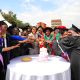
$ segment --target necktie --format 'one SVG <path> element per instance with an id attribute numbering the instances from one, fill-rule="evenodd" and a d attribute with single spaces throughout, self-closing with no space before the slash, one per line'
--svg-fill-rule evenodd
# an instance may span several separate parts
<path id="1" fill-rule="evenodd" d="M 5 37 L 4 39 L 5 47 L 7 47 L 7 42 Z"/>
<path id="2" fill-rule="evenodd" d="M 1 44 L 3 44 L 3 40 L 4 39 L 0 38 L 0 47 L 4 46 Z"/>
<path id="3" fill-rule="evenodd" d="M 6 38 L 3 38 L 3 47 L 7 47 L 7 45 Z"/>

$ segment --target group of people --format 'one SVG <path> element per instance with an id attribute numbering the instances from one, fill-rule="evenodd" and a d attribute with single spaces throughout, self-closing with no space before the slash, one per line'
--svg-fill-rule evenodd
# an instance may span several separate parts
<path id="1" fill-rule="evenodd" d="M 80 61 L 79 63 L 80 55 L 80 29 L 76 27 L 76 26 L 72 24 L 72 27 L 69 29 L 64 26 L 60 26 L 56 27 L 53 29 L 50 27 L 46 27 L 44 30 L 40 25 L 38 28 L 35 26 L 33 26 L 30 28 L 25 29 L 21 30 L 17 27 L 13 26 L 8 27 L 6 23 L 4 21 L 0 21 L 0 80 L 5 80 L 6 72 L 7 68 L 7 64 L 9 64 L 9 61 L 14 58 L 19 56 L 26 55 L 34 55 L 39 54 L 39 51 L 41 47 L 46 47 L 49 54 L 50 55 L 55 55 L 62 56 L 62 52 L 64 51 L 69 57 L 71 65 L 71 80 L 80 80 L 80 75 L 79 77 L 80 69 Z"/>

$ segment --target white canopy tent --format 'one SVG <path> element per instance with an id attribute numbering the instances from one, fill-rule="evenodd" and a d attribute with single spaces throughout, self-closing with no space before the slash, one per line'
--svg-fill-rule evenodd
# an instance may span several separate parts
<path id="1" fill-rule="evenodd" d="M 7 21 L 5 20 L 1 13 L 0 14 L 0 21 L 4 21 L 8 26 L 8 27 L 12 25 L 13 24 L 11 24 Z"/>

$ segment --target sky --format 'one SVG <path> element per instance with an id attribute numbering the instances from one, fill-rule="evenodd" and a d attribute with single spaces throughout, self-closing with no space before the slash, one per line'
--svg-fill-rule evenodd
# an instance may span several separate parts
<path id="1" fill-rule="evenodd" d="M 56 19 L 61 19 L 62 21 L 62 25 L 66 26 L 67 27 L 71 27 L 72 24 L 75 24 L 76 26 L 80 26 L 80 0 L 0 0 L 0 10 L 1 8 L 3 12 L 6 12 L 11 11 L 17 15 L 17 18 L 24 22 L 27 22 L 31 24 L 31 25 L 35 25 L 39 22 L 43 22 L 47 24 L 47 26 L 49 26 L 50 28 L 51 24 L 51 20 Z"/>

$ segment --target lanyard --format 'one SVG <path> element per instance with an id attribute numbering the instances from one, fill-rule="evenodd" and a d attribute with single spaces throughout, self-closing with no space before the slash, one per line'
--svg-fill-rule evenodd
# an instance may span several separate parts
<path id="1" fill-rule="evenodd" d="M 7 47 L 7 43 L 6 38 L 3 38 L 2 46 L 5 47 Z"/>

